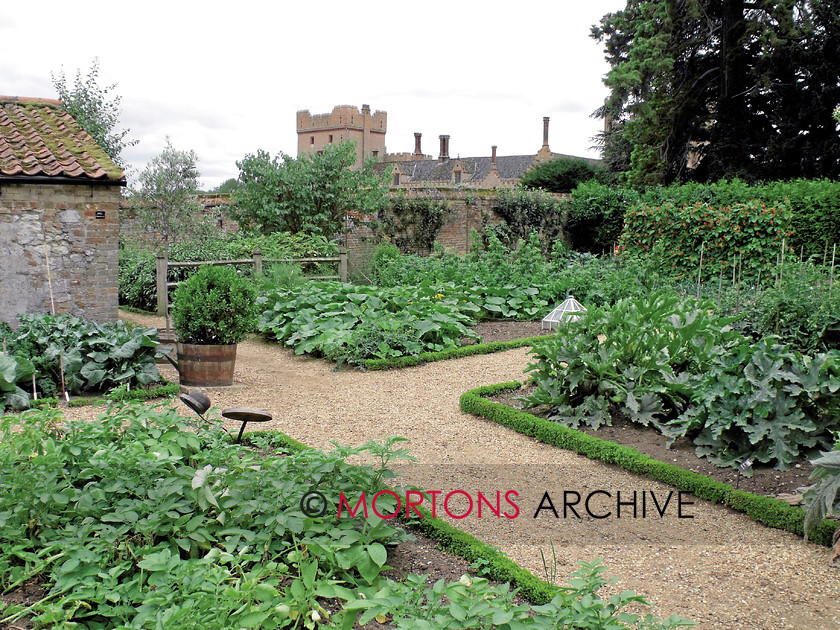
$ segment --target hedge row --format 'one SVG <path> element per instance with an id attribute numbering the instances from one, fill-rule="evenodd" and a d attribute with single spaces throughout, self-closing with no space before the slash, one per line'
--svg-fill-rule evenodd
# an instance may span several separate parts
<path id="1" fill-rule="evenodd" d="M 505 390 L 514 390 L 522 386 L 520 382 L 510 382 L 478 388 L 464 393 L 460 399 L 461 411 L 490 420 L 545 443 L 611 464 L 617 465 L 629 471 L 673 486 L 710 502 L 722 505 L 746 514 L 758 523 L 804 536 L 805 510 L 780 500 L 736 489 L 698 473 L 684 470 L 676 466 L 656 460 L 632 448 L 601 439 L 499 403 L 495 403 L 484 398 Z M 838 523 L 826 518 L 808 539 L 825 546 L 832 546 L 832 537 Z"/>
<path id="2" fill-rule="evenodd" d="M 410 367 L 421 364 L 459 358 L 476 355 L 490 354 L 526 346 L 531 346 L 543 337 L 537 337 L 523 338 L 505 342 L 492 342 L 484 344 L 476 344 L 434 352 L 424 352 L 417 355 L 404 356 L 387 359 L 369 359 L 362 362 L 364 368 L 371 371 Z"/>
<path id="3" fill-rule="evenodd" d="M 581 184 L 573 191 L 567 205 L 567 218 L 565 230 L 574 249 L 596 253 L 611 251 L 621 231 L 625 213 L 634 205 L 659 206 L 665 204 L 693 206 L 698 203 L 715 207 L 724 207 L 756 200 L 769 206 L 782 206 L 791 212 L 791 236 L 787 243 L 797 255 L 802 251 L 806 257 L 812 255 L 822 259 L 827 249 L 830 258 L 832 244 L 840 240 L 840 182 L 828 180 L 803 180 L 778 181 L 755 185 L 737 180 L 709 183 L 689 183 L 678 185 L 649 187 L 640 193 L 632 189 L 612 186 L 592 181 Z"/>

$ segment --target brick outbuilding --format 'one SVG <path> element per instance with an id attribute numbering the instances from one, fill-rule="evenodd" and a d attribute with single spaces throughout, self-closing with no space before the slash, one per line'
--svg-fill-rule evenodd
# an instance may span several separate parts
<path id="1" fill-rule="evenodd" d="M 117 318 L 118 294 L 119 205 L 122 187 L 126 184 L 124 173 L 62 107 L 58 100 L 0 96 L 0 320 L 14 324 L 18 314 L 56 311 L 68 313 L 99 322 L 112 321 Z"/>

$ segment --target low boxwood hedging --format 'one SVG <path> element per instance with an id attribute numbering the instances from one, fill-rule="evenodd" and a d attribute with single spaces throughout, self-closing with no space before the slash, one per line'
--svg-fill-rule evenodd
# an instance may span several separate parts
<path id="1" fill-rule="evenodd" d="M 632 448 L 598 438 L 485 398 L 506 390 L 517 390 L 522 384 L 515 381 L 477 388 L 464 393 L 460 399 L 460 407 L 463 412 L 485 418 L 545 443 L 581 454 L 589 458 L 620 466 L 626 470 L 673 486 L 710 502 L 722 505 L 746 514 L 758 523 L 804 536 L 805 510 L 780 500 L 736 489 L 698 473 L 656 460 Z M 838 528 L 835 521 L 825 519 L 808 538 L 821 545 L 831 547 L 833 533 Z"/>
<path id="2" fill-rule="evenodd" d="M 525 338 L 504 342 L 493 342 L 482 344 L 476 344 L 434 352 L 424 352 L 417 355 L 405 356 L 387 359 L 371 359 L 363 361 L 362 366 L 368 370 L 384 370 L 416 366 L 420 364 L 459 358 L 469 356 L 495 353 L 525 346 L 531 346 L 543 337 L 535 337 Z"/>
<path id="3" fill-rule="evenodd" d="M 561 589 L 537 577 L 514 562 L 501 551 L 454 527 L 442 519 L 432 516 L 431 512 L 422 507 L 416 508 L 423 516 L 409 519 L 397 516 L 405 525 L 413 527 L 438 543 L 440 547 L 455 554 L 480 567 L 479 573 L 499 582 L 508 582 L 518 589 L 523 597 L 533 604 L 541 605 L 550 601 Z M 279 431 L 256 431 L 247 433 L 243 437 L 243 441 L 247 443 L 255 438 L 268 436 L 275 447 L 294 452 L 312 448 Z M 370 490 L 391 489 L 382 482 L 379 487 Z"/>

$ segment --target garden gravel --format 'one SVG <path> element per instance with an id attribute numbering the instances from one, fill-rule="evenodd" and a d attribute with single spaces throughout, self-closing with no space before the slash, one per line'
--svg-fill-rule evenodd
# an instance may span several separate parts
<path id="1" fill-rule="evenodd" d="M 401 482 L 446 495 L 454 489 L 495 498 L 495 492 L 517 491 L 518 518 L 498 518 L 488 511 L 449 522 L 497 548 L 540 577 L 547 577 L 541 551 L 550 565 L 556 556 L 556 577 L 562 584 L 580 560 L 603 559 L 608 575 L 620 578 L 609 592 L 631 589 L 647 596 L 657 617 L 676 613 L 698 622 L 701 629 L 783 629 L 802 630 L 840 628 L 840 571 L 827 565 L 828 550 L 781 531 L 763 527 L 742 514 L 686 495 L 684 512 L 695 518 L 677 518 L 676 493 L 664 516 L 651 516 L 633 518 L 625 511 L 620 518 L 563 517 L 563 493 L 567 490 L 585 494 L 598 490 L 628 494 L 653 491 L 661 502 L 673 488 L 541 443 L 491 422 L 459 412 L 459 397 L 464 391 L 483 385 L 522 379 L 529 360 L 527 348 L 385 372 L 335 371 L 329 362 L 299 356 L 273 343 L 252 339 L 239 345 L 234 387 L 205 389 L 215 408 L 248 407 L 270 411 L 274 421 L 248 429 L 275 428 L 312 447 L 329 448 L 332 441 L 353 445 L 397 435 L 410 439 L 408 446 L 417 461 L 394 466 L 403 476 Z M 533 516 L 547 491 L 558 513 L 557 519 L 546 509 Z M 158 325 L 158 320 L 131 314 L 124 317 L 148 325 Z M 602 494 L 593 500 L 594 512 L 609 510 Z M 467 506 L 449 502 L 452 513 L 461 514 Z M 68 410 L 73 417 L 92 413 L 84 408 Z M 164 376 L 174 380 L 175 372 L 163 365 Z M 179 401 L 181 413 L 192 413 Z M 229 430 L 238 430 L 239 423 L 230 423 Z"/>

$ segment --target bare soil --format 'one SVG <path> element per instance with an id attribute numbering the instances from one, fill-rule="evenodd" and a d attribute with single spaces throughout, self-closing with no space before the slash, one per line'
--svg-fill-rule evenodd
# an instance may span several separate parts
<path id="1" fill-rule="evenodd" d="M 560 584 L 577 568 L 577 561 L 600 558 L 619 583 L 604 588 L 603 596 L 630 588 L 648 597 L 653 615 L 664 617 L 676 613 L 698 622 L 698 628 L 734 630 L 816 630 L 840 627 L 840 571 L 827 565 L 828 551 L 791 534 L 761 526 L 742 514 L 686 495 L 686 519 L 670 509 L 662 516 L 623 514 L 615 503 L 600 502 L 597 510 L 611 510 L 614 517 L 602 519 L 564 513 L 564 492 L 646 493 L 664 497 L 674 488 L 539 442 L 493 423 L 461 413 L 457 402 L 462 392 L 478 386 L 523 379 L 530 357 L 526 348 L 384 372 L 337 371 L 327 362 L 299 356 L 275 344 L 255 338 L 240 344 L 233 387 L 205 389 L 216 408 L 249 407 L 267 410 L 274 420 L 254 429 L 275 428 L 315 448 L 331 448 L 331 441 L 355 445 L 397 434 L 410 439 L 408 446 L 418 461 L 394 465 L 404 484 L 441 492 L 441 497 L 457 490 L 475 497 L 515 491 L 516 518 L 497 517 L 486 510 L 481 518 L 465 502 L 450 501 L 448 515 L 438 506 L 437 515 L 502 551 L 525 568 L 542 577 L 555 573 Z M 439 554 L 431 541 L 421 539 L 401 548 L 388 559 L 397 575 L 412 571 L 458 579 L 469 567 L 462 561 Z M 487 341 L 538 335 L 539 323 L 507 325 L 492 323 L 480 332 Z M 625 438 L 644 448 L 655 436 L 624 432 Z M 83 408 L 66 410 L 69 417 L 93 418 L 97 412 Z M 124 318 L 148 325 L 161 325 L 157 319 L 124 314 Z M 549 494 L 559 513 L 539 509 Z M 160 369 L 170 381 L 178 375 L 165 364 Z M 780 483 L 765 490 L 774 493 L 790 487 Z M 186 415 L 191 413 L 180 401 L 177 408 Z M 552 561 L 545 576 L 543 557 Z M 501 329 L 516 327 L 512 338 Z M 238 430 L 239 422 L 230 422 L 229 430 Z M 742 481 L 742 488 L 753 490 L 748 481 Z M 625 427 L 616 427 L 616 440 Z"/>
<path id="2" fill-rule="evenodd" d="M 581 428 L 586 433 L 605 440 L 632 447 L 656 460 L 664 462 L 711 477 L 716 480 L 750 492 L 783 499 L 796 505 L 801 495 L 800 489 L 810 484 L 809 479 L 813 467 L 807 458 L 799 459 L 789 470 L 779 471 L 770 466 L 758 465 L 740 477 L 735 468 L 721 468 L 695 455 L 695 448 L 687 438 L 676 441 L 669 449 L 666 445 L 666 439 L 655 428 L 638 425 L 622 417 L 614 417 L 612 426 L 604 426 L 597 429 Z M 520 389 L 506 391 L 487 399 L 519 409 L 523 409 L 523 403 L 519 398 L 532 392 L 536 388 L 527 385 Z M 544 417 L 549 413 L 547 408 L 525 409 L 533 415 Z"/>

